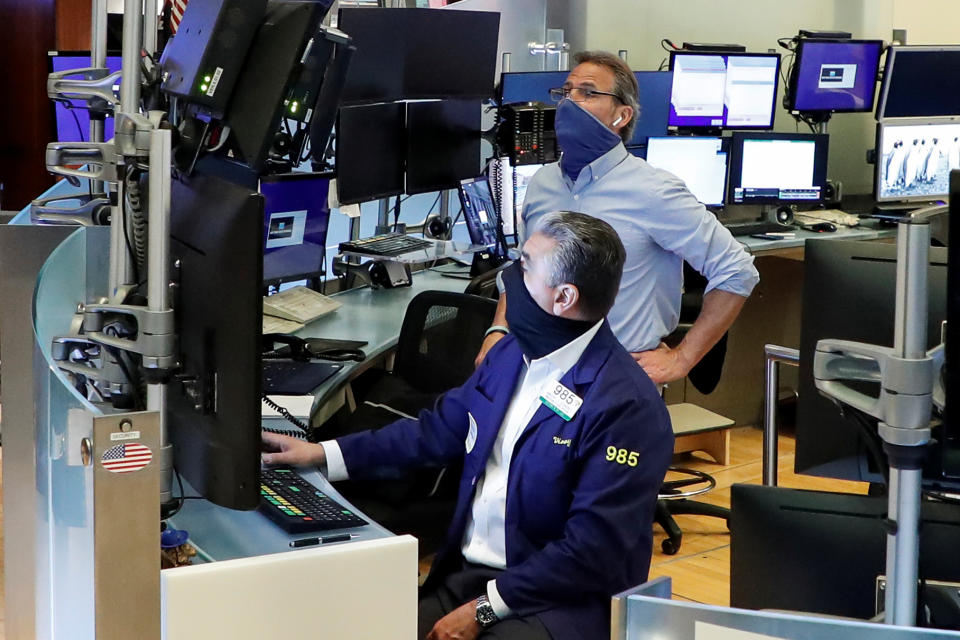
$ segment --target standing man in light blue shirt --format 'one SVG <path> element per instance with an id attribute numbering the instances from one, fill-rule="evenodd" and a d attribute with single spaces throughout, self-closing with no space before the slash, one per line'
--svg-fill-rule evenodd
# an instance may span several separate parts
<path id="1" fill-rule="evenodd" d="M 636 78 L 626 64 L 615 55 L 604 52 L 582 52 L 574 56 L 575 65 L 562 87 L 550 92 L 559 102 L 556 117 L 556 134 L 563 153 L 559 162 L 547 165 L 535 174 L 527 189 L 521 217 L 520 242 L 543 214 L 559 210 L 579 211 L 604 220 L 616 230 L 626 248 L 626 262 L 616 302 L 608 317 L 615 335 L 656 384 L 683 378 L 732 325 L 759 279 L 751 257 L 711 212 L 698 202 L 680 179 L 628 153 L 622 142 L 631 139 L 638 107 Z M 682 265 L 685 260 L 709 281 L 699 317 L 679 345 L 670 349 L 661 340 L 677 327 L 683 283 Z M 501 295 L 497 316 L 477 360 L 478 364 L 506 330 L 506 295 Z"/>

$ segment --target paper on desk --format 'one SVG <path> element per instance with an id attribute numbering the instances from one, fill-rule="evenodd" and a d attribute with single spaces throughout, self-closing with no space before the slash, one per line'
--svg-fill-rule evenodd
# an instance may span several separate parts
<path id="1" fill-rule="evenodd" d="M 784 640 L 780 637 L 744 631 L 727 627 L 712 624 L 700 621 L 695 621 L 695 640 Z"/>
<path id="2" fill-rule="evenodd" d="M 292 416 L 302 419 L 309 419 L 314 401 L 314 395 L 269 395 L 268 398 L 273 402 L 285 408 Z M 261 415 L 263 418 L 276 417 L 282 415 L 263 401 L 261 404 Z"/>
<path id="3" fill-rule="evenodd" d="M 303 329 L 305 325 L 292 321 L 268 315 L 263 315 L 263 334 L 278 333 L 285 334 L 289 334 Z"/>

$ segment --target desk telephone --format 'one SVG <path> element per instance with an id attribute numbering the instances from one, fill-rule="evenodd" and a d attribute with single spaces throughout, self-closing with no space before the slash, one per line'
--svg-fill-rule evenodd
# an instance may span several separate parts
<path id="1" fill-rule="evenodd" d="M 306 324 L 338 309 L 342 304 L 305 286 L 297 286 L 263 298 L 263 314 L 273 316 L 299 323 Z"/>
<path id="2" fill-rule="evenodd" d="M 512 166 L 535 164 L 544 164 L 556 161 L 559 155 L 554 127 L 556 108 L 550 105 L 534 102 L 503 105 L 499 113 L 503 120 L 498 133 L 498 145 L 502 154 L 508 157 Z"/>

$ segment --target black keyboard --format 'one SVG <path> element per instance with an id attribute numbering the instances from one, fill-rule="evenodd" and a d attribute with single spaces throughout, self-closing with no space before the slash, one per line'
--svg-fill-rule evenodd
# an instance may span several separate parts
<path id="1" fill-rule="evenodd" d="M 780 224 L 776 222 L 768 222 L 759 222 L 737 223 L 725 225 L 734 236 L 745 236 L 757 234 L 776 233 L 790 232 L 794 231 L 793 227 Z"/>
<path id="2" fill-rule="evenodd" d="M 289 533 L 302 533 L 367 525 L 367 522 L 339 503 L 327 496 L 288 467 L 277 467 L 270 469 L 261 469 L 261 500 L 258 510 Z"/>
<path id="3" fill-rule="evenodd" d="M 311 362 L 280 360 L 263 360 L 263 394 L 292 395 L 303 395 L 310 394 L 329 378 L 341 369 L 343 365 L 318 362 Z"/>
<path id="4" fill-rule="evenodd" d="M 434 247 L 435 243 L 431 241 L 401 234 L 386 234 L 363 239 L 339 243 L 340 252 L 350 252 L 381 256 L 396 256 L 418 250 Z"/>

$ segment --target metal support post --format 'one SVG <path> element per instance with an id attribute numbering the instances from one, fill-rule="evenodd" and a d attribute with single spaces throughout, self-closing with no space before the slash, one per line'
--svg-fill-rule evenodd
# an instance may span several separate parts
<path id="1" fill-rule="evenodd" d="M 106 68 L 107 21 L 107 11 L 106 0 L 92 0 L 91 35 L 91 67 L 98 68 Z M 90 142 L 104 142 L 104 121 L 92 118 L 90 120 L 89 138 Z M 93 181 L 91 185 L 91 192 L 96 193 L 105 192 L 105 184 L 100 181 Z"/>
<path id="2" fill-rule="evenodd" d="M 891 466 L 890 473 L 891 482 L 888 501 L 888 517 L 895 525 L 888 534 L 886 568 L 888 583 L 885 598 L 885 621 L 889 624 L 912 627 L 916 622 L 919 507 L 921 496 L 921 471 L 918 466 L 904 461 L 898 453 L 902 450 L 919 448 L 929 440 L 929 412 L 923 425 L 879 423 L 880 435 L 886 444 Z M 930 224 L 914 224 L 908 221 L 900 223 L 898 230 L 897 289 L 895 313 L 894 357 L 916 360 L 926 357 L 927 291 L 927 268 L 930 238 Z"/>
<path id="3" fill-rule="evenodd" d="M 170 308 L 168 295 L 169 279 L 168 269 L 170 253 L 171 145 L 171 131 L 159 129 L 151 132 L 149 183 L 149 211 L 147 267 L 148 309 L 153 312 L 164 312 Z M 172 475 L 172 448 L 168 440 L 167 412 L 166 407 L 167 387 L 165 383 L 147 384 L 147 410 L 159 412 L 160 464 L 160 479 L 161 503 L 171 500 Z"/>
<path id="4" fill-rule="evenodd" d="M 776 486 L 778 470 L 778 432 L 777 409 L 779 378 L 778 362 L 796 366 L 799 362 L 799 350 L 781 346 L 768 344 L 764 346 L 765 356 L 765 399 L 763 443 L 763 484 L 767 486 Z"/>
<path id="5" fill-rule="evenodd" d="M 511 52 L 504 52 L 502 55 L 501 72 L 510 72 L 511 60 Z"/>
<path id="6" fill-rule="evenodd" d="M 157 47 L 158 23 L 157 3 L 156 0 L 144 0 L 143 7 L 143 48 L 148 54 L 152 56 L 156 53 Z"/>

